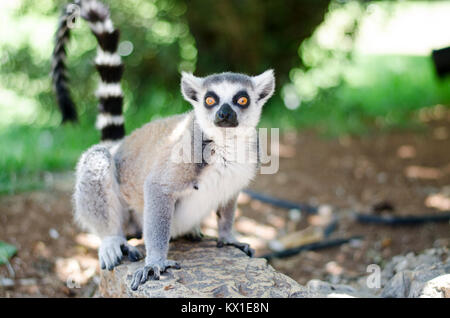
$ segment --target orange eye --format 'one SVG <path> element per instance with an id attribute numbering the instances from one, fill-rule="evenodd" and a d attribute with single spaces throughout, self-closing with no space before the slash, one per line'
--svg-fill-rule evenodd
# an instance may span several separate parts
<path id="1" fill-rule="evenodd" d="M 246 105 L 248 101 L 249 100 L 245 97 L 240 97 L 237 102 L 239 105 Z"/>
<path id="2" fill-rule="evenodd" d="M 207 97 L 205 101 L 208 106 L 213 106 L 211 105 L 215 104 L 216 101 L 215 100 L 213 97 Z"/>

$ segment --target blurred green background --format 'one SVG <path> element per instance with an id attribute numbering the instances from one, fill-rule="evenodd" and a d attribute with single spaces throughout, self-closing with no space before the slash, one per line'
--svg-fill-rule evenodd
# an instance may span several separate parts
<path id="1" fill-rule="evenodd" d="M 121 31 L 120 53 L 126 66 L 124 79 L 126 130 L 130 131 L 153 119 L 185 111 L 190 108 L 179 93 L 179 74 L 181 70 L 192 71 L 201 76 L 216 72 L 231 71 L 257 74 L 268 68 L 274 68 L 277 76 L 277 93 L 265 107 L 261 126 L 285 129 L 312 129 L 325 136 L 380 133 L 394 129 L 422 129 L 418 116 L 421 109 L 441 104 L 447 107 L 450 103 L 450 79 L 437 79 L 430 55 L 431 50 L 450 46 L 450 1 L 355 1 L 291 0 L 279 1 L 235 0 L 223 1 L 201 0 L 105 0 L 110 6 L 114 23 Z M 53 38 L 59 14 L 65 1 L 1 0 L 0 8 L 0 193 L 11 193 L 43 186 L 48 172 L 72 170 L 82 151 L 99 140 L 99 134 L 94 127 L 97 103 L 94 94 L 98 80 L 93 64 L 97 43 L 84 21 L 78 21 L 68 48 L 68 62 L 72 93 L 79 115 L 79 123 L 61 126 L 49 75 Z"/>

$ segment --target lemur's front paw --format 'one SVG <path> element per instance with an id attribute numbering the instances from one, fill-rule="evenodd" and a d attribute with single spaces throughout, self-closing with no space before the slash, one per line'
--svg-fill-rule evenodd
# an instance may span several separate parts
<path id="1" fill-rule="evenodd" d="M 251 248 L 249 244 L 236 241 L 237 240 L 229 240 L 221 238 L 219 238 L 217 242 L 217 247 L 220 248 L 221 248 L 226 245 L 234 246 L 241 250 L 245 253 L 250 257 L 254 257 L 253 256 L 255 252 L 254 249 Z"/>
<path id="2" fill-rule="evenodd" d="M 132 246 L 127 242 L 125 238 L 118 236 L 111 236 L 103 239 L 99 248 L 98 254 L 99 258 L 100 264 L 101 269 L 113 270 L 114 267 L 120 264 L 122 260 L 124 255 L 128 256 L 129 260 L 133 262 L 137 261 L 142 258 L 142 254 L 136 247 Z"/>
<path id="3" fill-rule="evenodd" d="M 149 279 L 160 280 L 160 274 L 165 272 L 169 268 L 180 269 L 181 267 L 178 262 L 171 260 L 165 260 L 163 261 L 150 262 L 143 267 L 137 270 L 133 275 L 131 286 L 131 290 L 137 290 L 140 285 L 145 283 Z"/>

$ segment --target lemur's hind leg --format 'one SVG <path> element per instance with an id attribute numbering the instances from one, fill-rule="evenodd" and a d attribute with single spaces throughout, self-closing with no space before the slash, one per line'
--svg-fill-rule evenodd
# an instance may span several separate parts
<path id="1" fill-rule="evenodd" d="M 75 191 L 74 195 L 75 215 L 75 219 L 82 227 L 99 236 L 102 241 L 98 252 L 101 268 L 111 270 L 120 263 L 124 255 L 127 255 L 131 261 L 136 261 L 143 256 L 136 247 L 131 246 L 127 241 L 124 234 L 124 223 L 127 218 L 128 211 L 121 199 L 116 173 L 115 163 L 107 147 L 99 145 L 96 145 L 87 150 L 82 156 L 77 166 Z"/>

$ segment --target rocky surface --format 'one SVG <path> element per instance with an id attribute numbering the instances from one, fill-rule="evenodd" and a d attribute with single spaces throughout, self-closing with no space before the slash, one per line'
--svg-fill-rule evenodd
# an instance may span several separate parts
<path id="1" fill-rule="evenodd" d="M 380 272 L 380 284 L 379 288 L 369 288 L 367 282 L 368 276 L 364 276 L 351 286 L 349 285 L 337 285 L 322 281 L 312 280 L 306 286 L 309 292 L 318 294 L 322 297 L 377 297 L 404 298 L 408 297 L 415 298 L 419 297 L 428 298 L 450 298 L 450 255 L 448 250 L 444 248 L 434 248 L 425 251 L 417 255 L 410 253 L 405 256 L 401 255 L 393 257 L 384 267 Z"/>
<path id="2" fill-rule="evenodd" d="M 447 249 L 441 248 L 427 250 L 418 255 L 410 253 L 405 256 L 397 256 L 388 262 L 380 274 L 380 288 L 368 288 L 367 283 L 367 276 L 362 277 L 353 285 L 338 285 L 318 280 L 310 280 L 306 286 L 302 286 L 287 276 L 276 271 L 269 265 L 265 259 L 257 258 L 250 258 L 237 248 L 228 246 L 223 248 L 217 248 L 214 240 L 206 239 L 198 243 L 194 243 L 181 240 L 172 242 L 170 247 L 169 258 L 177 260 L 181 263 L 182 269 L 178 270 L 169 269 L 158 281 L 149 281 L 139 287 L 137 291 L 132 291 L 130 287 L 132 275 L 136 269 L 143 265 L 143 261 L 135 263 L 126 262 L 111 271 L 102 271 L 100 283 L 100 294 L 104 297 L 259 297 L 295 297 L 299 298 L 328 297 L 429 297 L 437 298 L 450 297 L 450 256 Z"/>
<path id="3" fill-rule="evenodd" d="M 382 273 L 382 279 L 387 281 L 380 295 L 383 297 L 431 297 L 435 298 L 450 297 L 450 256 L 447 249 L 430 249 L 419 255 L 410 253 L 405 256 L 396 256 L 386 266 Z"/>
<path id="4" fill-rule="evenodd" d="M 183 240 L 172 242 L 170 246 L 169 258 L 179 261 L 182 267 L 180 270 L 169 269 L 166 273 L 162 275 L 160 281 L 148 281 L 143 285 L 139 286 L 138 290 L 132 291 L 130 287 L 132 275 L 136 269 L 144 265 L 143 261 L 133 263 L 127 262 L 117 267 L 112 271 L 101 271 L 100 292 L 103 297 L 234 297 L 302 297 L 307 293 L 306 289 L 290 278 L 274 270 L 265 259 L 257 258 L 250 258 L 237 248 L 229 246 L 217 249 L 215 240 L 207 239 L 197 243 L 187 242 Z"/>

